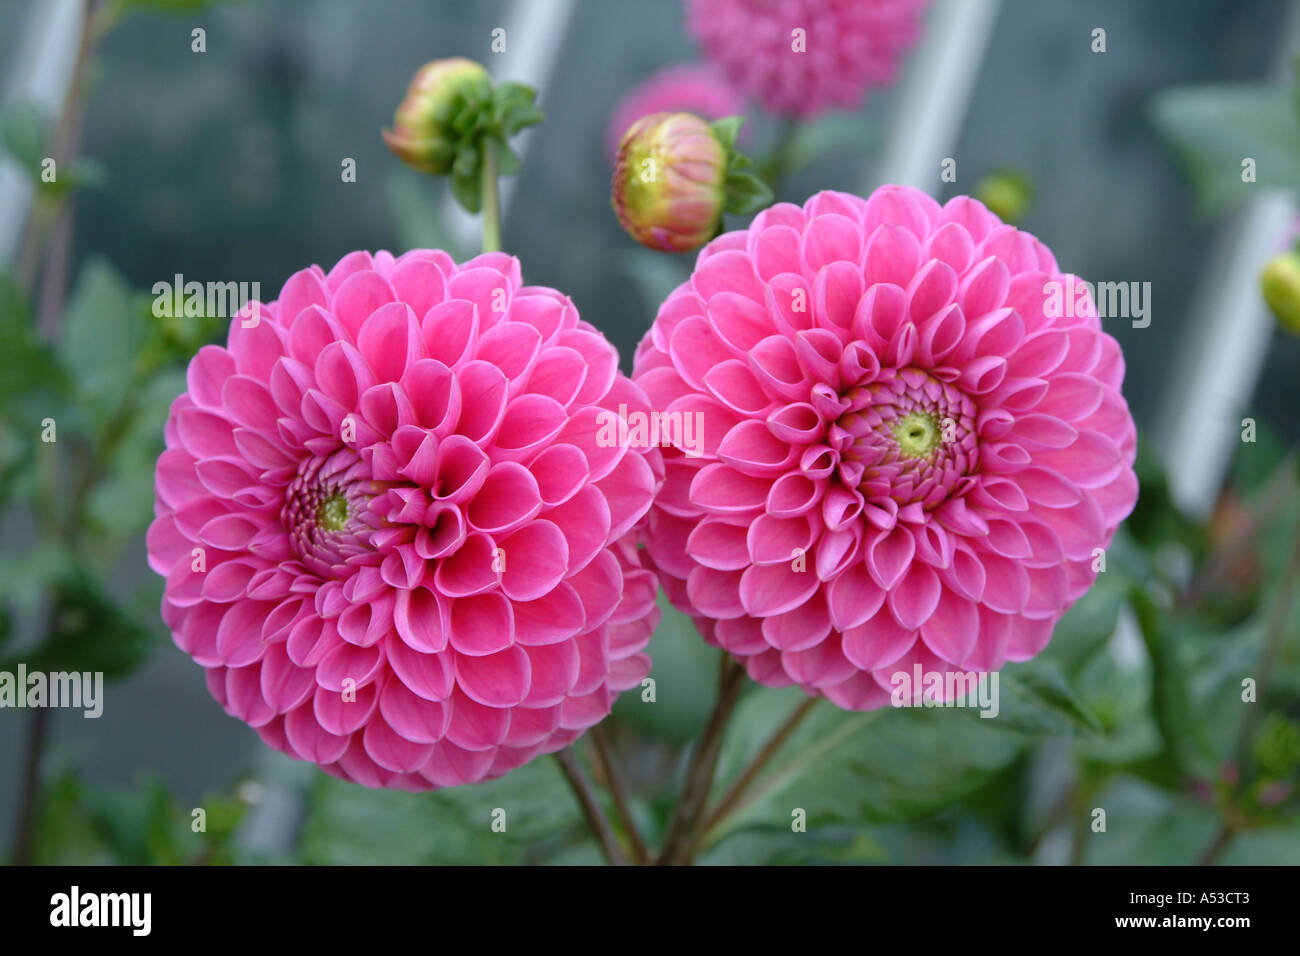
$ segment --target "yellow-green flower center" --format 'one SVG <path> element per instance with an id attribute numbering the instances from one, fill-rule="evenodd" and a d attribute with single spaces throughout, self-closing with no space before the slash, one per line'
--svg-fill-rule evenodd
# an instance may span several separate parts
<path id="1" fill-rule="evenodd" d="M 893 426 L 893 430 L 901 456 L 905 458 L 923 458 L 931 454 L 941 441 L 941 433 L 937 422 L 933 415 L 920 411 L 913 411 L 896 422 Z"/>
<path id="2" fill-rule="evenodd" d="M 341 531 L 345 527 L 349 514 L 347 499 L 341 494 L 334 494 L 322 501 L 316 510 L 316 519 L 319 525 L 328 531 Z"/>

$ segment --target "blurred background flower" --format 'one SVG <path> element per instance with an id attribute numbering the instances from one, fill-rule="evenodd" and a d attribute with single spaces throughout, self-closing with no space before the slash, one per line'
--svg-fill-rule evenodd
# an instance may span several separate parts
<path id="1" fill-rule="evenodd" d="M 734 86 L 778 116 L 809 117 L 829 108 L 851 109 L 860 105 L 868 89 L 889 84 L 897 74 L 902 56 L 920 34 L 921 15 L 928 0 L 687 0 L 689 29 L 711 61 L 720 67 Z"/>

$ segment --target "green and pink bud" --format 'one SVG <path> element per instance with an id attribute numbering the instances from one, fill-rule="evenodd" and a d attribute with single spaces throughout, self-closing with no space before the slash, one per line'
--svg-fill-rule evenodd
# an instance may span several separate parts
<path id="1" fill-rule="evenodd" d="M 520 83 L 504 82 L 494 85 L 484 66 L 465 58 L 451 58 L 429 62 L 418 70 L 395 114 L 393 130 L 382 130 L 386 145 L 406 163 L 421 172 L 449 176 L 452 194 L 468 212 L 477 213 L 484 203 L 483 178 L 495 181 L 497 175 L 516 173 L 520 162 L 509 146 L 509 139 L 520 130 L 543 120 L 535 104 L 536 91 Z"/>
<path id="2" fill-rule="evenodd" d="M 652 249 L 680 253 L 698 248 L 720 233 L 724 211 L 742 214 L 757 210 L 771 201 L 771 192 L 763 182 L 744 170 L 750 161 L 734 149 L 734 139 L 742 120 L 737 116 L 711 123 L 690 113 L 657 113 L 640 118 L 630 126 L 620 141 L 613 179 L 611 203 L 620 223 L 633 238 Z"/>
<path id="3" fill-rule="evenodd" d="M 418 70 L 396 111 L 392 130 L 383 129 L 383 137 L 389 148 L 405 162 L 420 171 L 442 176 L 451 172 L 462 130 L 457 129 L 465 116 L 480 110 L 491 101 L 492 83 L 488 73 L 481 65 L 471 60 L 459 57 L 432 61 Z"/>

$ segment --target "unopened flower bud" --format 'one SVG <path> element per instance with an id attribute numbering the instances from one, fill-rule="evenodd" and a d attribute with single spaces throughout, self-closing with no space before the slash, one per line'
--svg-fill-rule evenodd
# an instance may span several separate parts
<path id="1" fill-rule="evenodd" d="M 974 196 L 1005 223 L 1012 224 L 1019 222 L 1029 208 L 1033 198 L 1033 186 L 1027 177 L 1019 173 L 1008 171 L 1001 171 L 988 176 L 981 181 L 976 188 Z"/>
<path id="2" fill-rule="evenodd" d="M 708 122 L 690 113 L 656 113 L 638 119 L 627 131 L 620 142 L 613 179 L 612 204 L 621 225 L 641 244 L 664 251 L 681 252 L 697 248 L 716 236 L 727 199 L 728 149 Z"/>
<path id="3" fill-rule="evenodd" d="M 1261 290 L 1264 298 L 1281 327 L 1292 334 L 1300 335 L 1300 254 L 1291 251 L 1278 254 L 1267 262 L 1260 275 Z"/>
<path id="4" fill-rule="evenodd" d="M 477 122 L 475 114 L 491 101 L 492 85 L 488 72 L 479 64 L 466 58 L 450 58 L 429 62 L 418 70 L 395 114 L 393 129 L 383 131 L 384 140 L 391 150 L 410 166 L 432 174 L 443 175 L 451 172 L 459 144 L 467 131 L 461 127 Z"/>

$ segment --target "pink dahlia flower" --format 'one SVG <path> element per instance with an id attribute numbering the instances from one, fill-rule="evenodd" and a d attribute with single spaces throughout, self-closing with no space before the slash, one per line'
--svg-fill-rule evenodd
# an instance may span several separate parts
<path id="1" fill-rule="evenodd" d="M 601 427 L 606 417 L 647 409 L 641 391 L 619 372 L 615 349 L 554 289 L 521 286 L 518 261 L 498 252 L 458 265 L 442 251 L 416 250 L 400 256 L 351 252 L 326 274 L 317 266 L 292 275 L 277 300 L 233 321 L 227 347 L 203 347 L 188 366 L 188 391 L 173 402 L 156 476 L 156 517 L 147 536 L 150 565 L 167 579 L 161 613 L 177 644 L 205 668 L 213 697 L 276 748 L 362 785 L 420 790 L 490 779 L 565 745 L 608 714 L 615 694 L 638 683 L 650 667 L 644 651 L 655 621 L 654 580 L 625 536 L 649 508 L 663 467 L 657 449 L 634 449 L 609 437 L 627 431 Z"/>
<path id="2" fill-rule="evenodd" d="M 1095 558 L 1136 503 L 1135 427 L 1120 389 L 1124 366 L 1116 341 L 1102 331 L 1086 289 L 1061 273 L 1049 249 L 964 196 L 941 206 L 919 190 L 886 185 L 867 200 L 833 191 L 815 195 L 802 207 L 781 203 L 758 215 L 748 230 L 724 234 L 701 250 L 693 276 L 670 295 L 638 350 L 634 375 L 665 423 L 681 422 L 665 455 L 666 481 L 649 518 L 648 550 L 672 602 L 693 617 L 707 641 L 733 654 L 759 683 L 798 686 L 848 709 L 871 709 L 887 702 L 895 673 L 983 672 L 1035 656 L 1047 644 L 1056 621 L 1093 584 Z M 678 440 L 692 421 L 693 444 Z"/>
<path id="3" fill-rule="evenodd" d="M 721 68 L 733 85 L 775 114 L 804 117 L 835 107 L 854 108 L 860 104 L 867 89 L 892 83 L 903 55 L 919 36 L 921 15 L 928 0 L 687 0 L 687 25 L 711 61 Z"/>
<path id="4" fill-rule="evenodd" d="M 743 98 L 729 86 L 713 68 L 696 64 L 682 64 L 668 67 L 654 74 L 631 91 L 618 105 L 606 130 L 606 152 L 612 163 L 623 135 L 636 120 L 654 113 L 692 113 L 710 121 L 744 113 Z M 742 140 L 748 129 L 742 128 Z"/>

